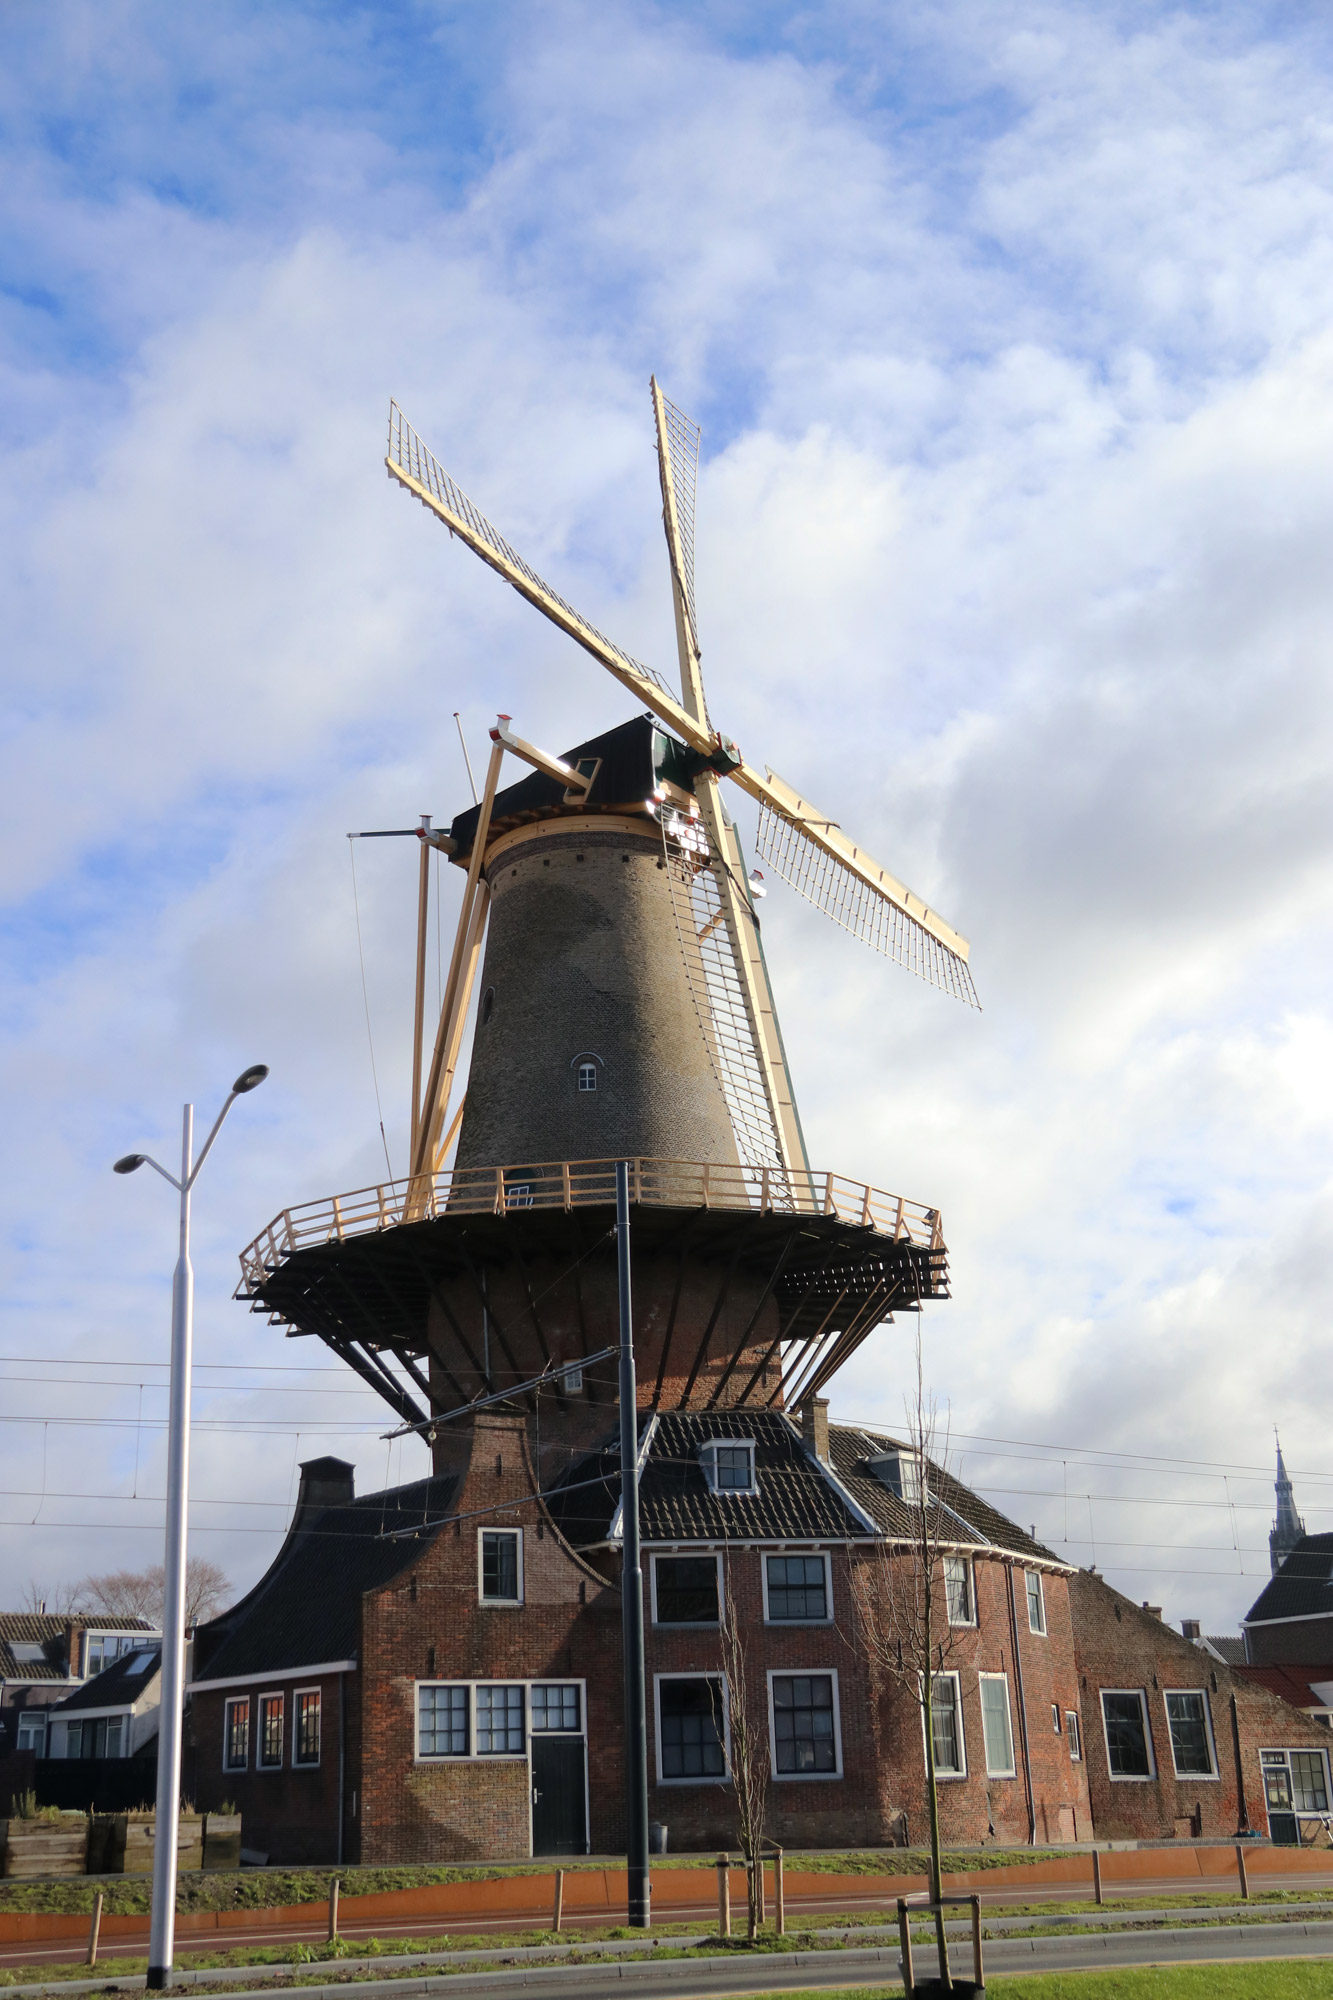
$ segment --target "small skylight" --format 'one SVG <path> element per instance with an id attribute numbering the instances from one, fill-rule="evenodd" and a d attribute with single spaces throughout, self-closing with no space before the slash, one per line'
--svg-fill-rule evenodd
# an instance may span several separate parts
<path id="1" fill-rule="evenodd" d="M 42 1643 L 34 1641 L 12 1641 L 10 1645 L 10 1650 L 17 1664 L 46 1664 L 46 1656 Z"/>

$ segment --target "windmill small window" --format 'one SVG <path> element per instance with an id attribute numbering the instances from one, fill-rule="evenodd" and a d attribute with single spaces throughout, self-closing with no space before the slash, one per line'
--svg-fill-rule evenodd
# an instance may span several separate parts
<path id="1" fill-rule="evenodd" d="M 603 1066 L 601 1058 L 594 1052 L 584 1051 L 575 1056 L 571 1064 L 577 1095 L 597 1093 L 600 1086 L 600 1072 Z"/>
<path id="2" fill-rule="evenodd" d="M 754 1494 L 757 1490 L 755 1467 L 755 1446 L 753 1440 L 723 1439 L 709 1442 L 701 1449 L 701 1461 L 710 1489 L 719 1494 Z"/>

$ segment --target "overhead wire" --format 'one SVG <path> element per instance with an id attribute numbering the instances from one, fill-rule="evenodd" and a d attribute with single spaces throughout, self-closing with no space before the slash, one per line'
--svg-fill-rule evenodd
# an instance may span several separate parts
<path id="1" fill-rule="evenodd" d="M 387 1142 L 374 1049 L 358 897 L 353 842 L 353 836 L 348 834 L 348 846 L 362 991 L 373 1084 L 380 1130 L 389 1178 L 394 1178 Z"/>

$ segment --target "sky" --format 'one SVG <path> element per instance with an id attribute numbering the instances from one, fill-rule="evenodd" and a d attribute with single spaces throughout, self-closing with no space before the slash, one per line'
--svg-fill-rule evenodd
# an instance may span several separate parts
<path id="1" fill-rule="evenodd" d="M 187 1098 L 208 1121 L 237 1070 L 264 1060 L 272 1078 L 237 1107 L 198 1188 L 193 1546 L 246 1587 L 275 1551 L 305 1456 L 352 1457 L 362 1490 L 424 1470 L 420 1446 L 385 1444 L 389 1413 L 325 1356 L 236 1304 L 237 1252 L 278 1211 L 405 1166 L 416 850 L 344 837 L 468 803 L 454 710 L 477 759 L 498 708 L 530 739 L 560 749 L 625 718 L 624 693 L 388 481 L 382 458 L 391 395 L 463 487 L 551 584 L 633 654 L 672 674 L 674 648 L 647 384 L 651 371 L 704 431 L 695 569 L 713 720 L 841 823 L 971 940 L 979 1015 L 918 984 L 774 885 L 764 935 L 812 1162 L 940 1207 L 954 1296 L 924 1317 L 925 1371 L 948 1421 L 953 1468 L 1069 1560 L 1210 1631 L 1233 1631 L 1266 1576 L 1276 1425 L 1308 1528 L 1333 1529 L 1328 1332 L 1333 1088 L 1329 644 L 1333 615 L 1333 30 L 1323 6 L 1002 0 L 792 5 L 383 0 L 372 6 L 60 0 L 0 18 L 0 541 L 4 858 L 0 1602 L 160 1559 L 174 1195 L 156 1177 L 108 1171 L 131 1148 L 172 1161 Z M 913 1334 L 882 1330 L 834 1383 L 832 1415 L 900 1424 Z M 437 902 L 446 951 L 460 882 L 445 868 Z"/>

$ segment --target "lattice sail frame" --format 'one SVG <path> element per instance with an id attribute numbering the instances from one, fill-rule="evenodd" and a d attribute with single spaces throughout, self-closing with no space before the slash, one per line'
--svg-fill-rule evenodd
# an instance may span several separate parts
<path id="1" fill-rule="evenodd" d="M 394 402 L 390 404 L 388 458 L 408 476 L 429 490 L 442 505 L 462 518 L 481 543 L 587 630 L 610 652 L 669 696 L 671 690 L 658 672 L 624 652 L 555 592 L 515 551 L 437 461 Z M 690 566 L 692 575 L 692 542 L 693 514 L 691 510 Z"/>
<path id="2" fill-rule="evenodd" d="M 662 404 L 668 437 L 671 483 L 679 531 L 683 574 L 681 579 L 687 602 L 691 625 L 696 635 L 699 630 L 695 597 L 695 565 L 694 561 L 695 517 L 701 432 L 697 424 L 663 395 Z"/>
<path id="3" fill-rule="evenodd" d="M 659 809 L 665 869 L 687 980 L 714 1073 L 727 1105 L 742 1167 L 755 1172 L 757 1185 L 767 1173 L 769 1189 L 786 1182 L 780 1142 L 749 1017 L 726 914 L 702 824 L 667 804 Z"/>
<path id="4" fill-rule="evenodd" d="M 800 825 L 765 802 L 761 804 L 756 840 L 757 853 L 777 875 L 843 929 L 928 983 L 977 1009 L 980 1005 L 967 962 L 896 904 L 875 890 L 808 838 Z"/>

